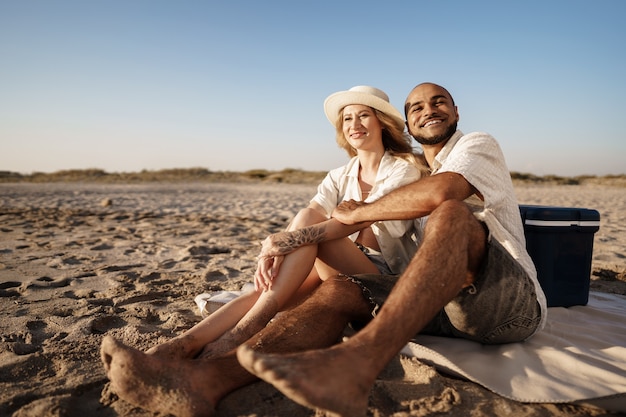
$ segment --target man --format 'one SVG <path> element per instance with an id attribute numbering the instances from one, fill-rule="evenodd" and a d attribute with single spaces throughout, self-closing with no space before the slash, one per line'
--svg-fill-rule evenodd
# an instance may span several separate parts
<path id="1" fill-rule="evenodd" d="M 365 415 L 370 390 L 378 374 L 397 353 L 419 332 L 471 339 L 481 343 L 504 343 L 521 341 L 531 336 L 542 327 L 545 320 L 546 304 L 532 262 L 525 249 L 522 225 L 509 174 L 500 149 L 493 137 L 483 133 L 464 135 L 457 130 L 458 112 L 450 93 L 438 85 L 427 83 L 414 87 L 405 102 L 408 132 L 421 144 L 433 175 L 396 190 L 370 204 L 349 202 L 335 210 L 334 217 L 347 224 L 393 219 L 428 218 L 419 250 L 401 277 L 372 275 L 350 277 L 340 276 L 326 281 L 303 303 L 281 315 L 237 350 L 238 365 L 233 352 L 221 358 L 173 361 L 150 357 L 107 338 L 103 341 L 102 355 L 113 390 L 130 402 L 151 410 L 187 416 L 207 414 L 222 397 L 231 391 L 260 377 L 300 404 L 346 416 Z M 350 322 L 365 326 L 345 342 L 336 344 L 346 324 Z M 263 254 L 269 256 L 282 253 L 266 247 Z"/>

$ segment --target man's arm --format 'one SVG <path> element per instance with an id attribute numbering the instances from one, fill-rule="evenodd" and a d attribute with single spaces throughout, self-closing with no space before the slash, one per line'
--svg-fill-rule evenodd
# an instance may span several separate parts
<path id="1" fill-rule="evenodd" d="M 449 172 L 445 172 L 427 177 L 399 188 L 373 202 L 368 204 L 358 202 L 346 202 L 341 204 L 334 210 L 332 217 L 345 224 L 357 224 L 363 222 L 371 222 L 387 220 L 403 220 L 419 218 L 429 214 L 445 201 L 450 200 L 464 200 L 476 192 L 473 186 L 460 174 Z"/>

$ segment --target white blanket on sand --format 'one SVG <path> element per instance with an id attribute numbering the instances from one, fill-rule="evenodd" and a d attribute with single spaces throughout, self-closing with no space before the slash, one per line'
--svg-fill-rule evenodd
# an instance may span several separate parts
<path id="1" fill-rule="evenodd" d="M 547 325 L 543 330 L 524 343 L 488 346 L 465 340 L 421 335 L 403 349 L 403 353 L 433 365 L 440 370 L 468 379 L 504 397 L 522 402 L 535 403 L 580 403 L 593 404 L 611 411 L 626 412 L 626 296 L 591 292 L 587 306 L 559 307 L 549 308 Z"/>
<path id="2" fill-rule="evenodd" d="M 626 296 L 591 292 L 587 306 L 561 307 L 550 308 L 546 327 L 527 342 L 502 345 L 483 345 L 466 340 L 420 335 L 402 350 L 403 354 L 414 357 L 434 366 L 441 371 L 470 380 L 506 398 L 526 403 L 573 403 L 592 404 L 611 411 L 626 412 Z M 241 292 L 220 292 L 196 296 L 196 301 L 203 315 L 212 312 L 214 308 L 238 296 Z M 207 306 L 213 303 L 215 307 L 208 311 Z"/>

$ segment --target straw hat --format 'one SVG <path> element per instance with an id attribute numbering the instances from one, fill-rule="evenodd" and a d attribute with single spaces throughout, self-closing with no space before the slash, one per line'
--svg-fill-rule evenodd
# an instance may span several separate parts
<path id="1" fill-rule="evenodd" d="M 399 127 L 403 129 L 405 124 L 404 119 L 401 114 L 394 106 L 389 103 L 389 99 L 386 93 L 376 88 L 369 86 L 355 86 L 346 91 L 339 91 L 327 97 L 324 103 L 324 111 L 329 121 L 335 126 L 340 112 L 345 106 L 358 104 L 365 105 L 378 110 L 386 114 L 394 119 Z"/>

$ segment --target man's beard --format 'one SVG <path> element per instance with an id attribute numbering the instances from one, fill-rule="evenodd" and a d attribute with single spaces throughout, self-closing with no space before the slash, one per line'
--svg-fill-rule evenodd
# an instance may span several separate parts
<path id="1" fill-rule="evenodd" d="M 448 128 L 443 134 L 432 137 L 428 137 L 421 136 L 411 135 L 417 142 L 423 145 L 434 145 L 438 144 L 447 140 L 456 132 L 457 128 L 457 124 L 456 122 L 451 125 Z"/>

